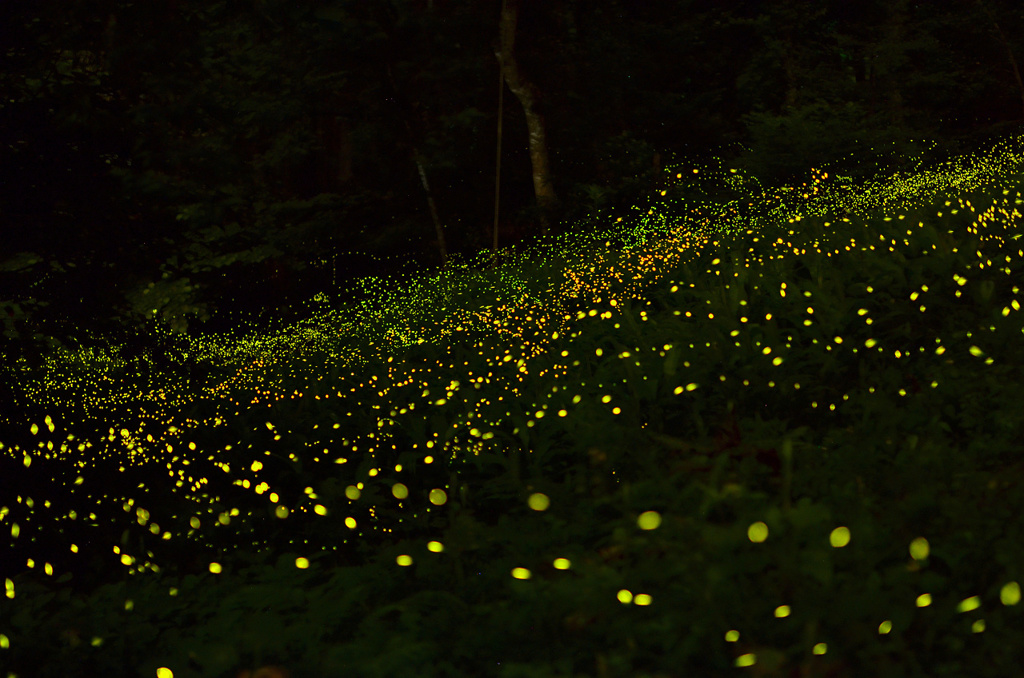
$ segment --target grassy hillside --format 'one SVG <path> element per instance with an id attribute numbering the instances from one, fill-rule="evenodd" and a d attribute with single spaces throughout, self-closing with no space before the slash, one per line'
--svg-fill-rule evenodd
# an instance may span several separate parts
<path id="1" fill-rule="evenodd" d="M 314 302 L 309 319 L 273 335 L 189 336 L 191 370 L 159 371 L 111 352 L 59 356 L 19 385 L 22 410 L 0 424 L 0 573 L 8 594 L 0 602 L 0 675 L 235 676 L 240 669 L 276 664 L 299 676 L 902 676 L 1007 676 L 1019 671 L 1024 538 L 1021 446 L 1024 362 L 1021 310 L 1021 158 L 1012 141 L 938 167 L 856 183 L 813 169 L 804 185 L 759 192 L 727 204 L 673 202 L 670 190 L 614 230 L 527 253 L 490 272 L 456 265 L 432 277 L 385 286 L 373 302 L 339 310 Z M 680 183 L 733 180 L 728 168 L 677 168 Z"/>

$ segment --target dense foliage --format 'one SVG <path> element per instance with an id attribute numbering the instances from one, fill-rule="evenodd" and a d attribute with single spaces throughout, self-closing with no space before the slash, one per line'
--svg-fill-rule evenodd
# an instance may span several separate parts
<path id="1" fill-rule="evenodd" d="M 488 272 L 456 268 L 383 291 L 370 302 L 339 310 L 315 298 L 306 319 L 269 333 L 185 334 L 180 349 L 206 372 L 148 369 L 115 351 L 58 352 L 17 384 L 19 410 L 0 427 L 5 598 L 0 599 L 0 667 L 13 676 L 233 676 L 240 668 L 279 663 L 296 676 L 719 676 L 743 670 L 759 676 L 1007 676 L 1022 664 L 1020 586 L 1024 571 L 1020 442 L 1024 422 L 1020 238 L 1022 163 L 1016 138 L 983 156 L 854 183 L 817 169 L 800 185 L 773 189 L 681 219 L 661 219 L 656 211 L 591 241 L 564 239 Z M 674 175 L 745 176 L 723 167 L 673 167 Z"/>

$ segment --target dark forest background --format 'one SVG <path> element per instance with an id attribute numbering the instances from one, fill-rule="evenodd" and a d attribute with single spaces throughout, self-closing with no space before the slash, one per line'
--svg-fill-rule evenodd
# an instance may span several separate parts
<path id="1" fill-rule="evenodd" d="M 1024 6 L 1015 0 L 415 0 L 47 0 L 6 0 L 0 7 L 0 323 L 4 369 L 38 366 L 49 348 L 115 341 L 131 345 L 153 324 L 173 332 L 227 329 L 247 312 L 288 317 L 318 291 L 347 303 L 366 295 L 353 281 L 442 266 L 451 256 L 605 226 L 664 187 L 666 165 L 720 158 L 767 185 L 804 180 L 810 167 L 839 160 L 850 177 L 900 165 L 908 155 L 950 155 L 1022 129 L 1024 97 L 1018 58 L 1024 59 Z M 494 217 L 499 119 L 501 124 L 500 204 Z"/>

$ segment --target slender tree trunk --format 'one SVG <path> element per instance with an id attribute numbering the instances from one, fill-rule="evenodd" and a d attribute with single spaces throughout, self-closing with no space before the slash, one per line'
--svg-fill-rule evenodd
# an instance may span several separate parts
<path id="1" fill-rule="evenodd" d="M 985 13 L 992 23 L 1005 50 L 1015 78 L 1021 98 L 1022 103 L 1022 107 L 1024 107 L 1024 84 L 1016 58 L 1010 44 L 998 23 L 994 15 L 981 0 L 976 0 L 978 5 Z"/>
<path id="2" fill-rule="evenodd" d="M 905 118 L 902 93 L 899 84 L 899 75 L 897 69 L 890 63 L 888 69 L 887 77 L 889 90 L 889 105 L 890 125 L 895 128 L 902 129 Z M 906 22 L 905 5 L 901 3 L 894 5 L 889 17 L 887 30 L 891 32 L 888 40 L 891 44 L 904 45 L 905 35 L 904 27 Z"/>
<path id="3" fill-rule="evenodd" d="M 320 135 L 327 154 L 326 175 L 322 184 L 328 192 L 336 192 L 353 178 L 353 152 L 351 126 L 348 120 L 340 116 L 332 116 L 321 119 L 320 124 Z"/>
<path id="4" fill-rule="evenodd" d="M 798 77 L 798 67 L 794 55 L 796 49 L 789 30 L 783 32 L 781 43 L 781 58 L 786 84 L 785 97 L 783 107 L 784 111 L 789 112 L 795 111 L 799 100 L 799 93 L 800 83 Z"/>
<path id="5" fill-rule="evenodd" d="M 504 80 L 504 75 L 499 63 L 498 113 L 497 114 L 497 141 L 495 179 L 494 218 L 493 227 L 492 254 L 496 255 L 498 248 L 500 201 L 500 175 L 502 155 L 503 100 Z"/>
<path id="6" fill-rule="evenodd" d="M 448 259 L 443 225 L 441 224 L 436 207 L 435 201 L 429 185 L 422 158 L 417 148 L 413 147 L 413 157 L 427 198 L 428 206 L 437 237 L 438 249 L 442 260 L 442 264 L 446 264 Z"/>
<path id="7" fill-rule="evenodd" d="M 422 155 L 419 149 L 417 136 L 410 121 L 411 115 L 400 103 L 402 109 L 402 119 L 407 135 L 412 158 L 416 166 L 420 180 L 426 196 L 428 207 L 437 237 L 437 245 L 443 266 L 447 263 L 448 257 L 444 232 L 444 228 L 439 218 L 434 197 L 429 184 Z M 389 83 L 398 102 L 403 101 L 392 71 L 391 65 L 387 64 L 387 74 Z"/>
<path id="8" fill-rule="evenodd" d="M 532 167 L 535 196 L 540 213 L 541 236 L 547 235 L 554 210 L 558 203 L 551 180 L 544 118 L 539 109 L 539 91 L 520 71 L 514 56 L 514 47 L 520 0 L 503 0 L 499 29 L 499 44 L 495 51 L 495 55 L 501 67 L 504 78 L 510 90 L 516 96 L 523 108 L 528 130 L 529 149 Z"/>

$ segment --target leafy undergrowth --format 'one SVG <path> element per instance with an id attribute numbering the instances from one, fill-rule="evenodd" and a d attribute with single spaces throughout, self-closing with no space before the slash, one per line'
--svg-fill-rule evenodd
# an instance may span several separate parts
<path id="1" fill-rule="evenodd" d="M 1015 676 L 1024 657 L 1019 582 L 1024 574 L 1024 462 L 1021 457 L 1024 361 L 1020 308 L 1019 173 L 1007 172 L 971 187 L 961 183 L 884 214 L 800 214 L 732 234 L 678 234 L 626 251 L 563 252 L 561 260 L 441 289 L 446 301 L 421 302 L 417 315 L 397 304 L 379 304 L 371 335 L 341 343 L 335 316 L 235 362 L 229 375 L 190 397 L 184 385 L 106 385 L 98 410 L 110 429 L 37 391 L 39 406 L 3 431 L 3 471 L 18 499 L 3 509 L 13 554 L 0 611 L 0 665 L 9 676 L 235 676 L 241 668 L 278 664 L 294 676 L 873 676 Z"/>

